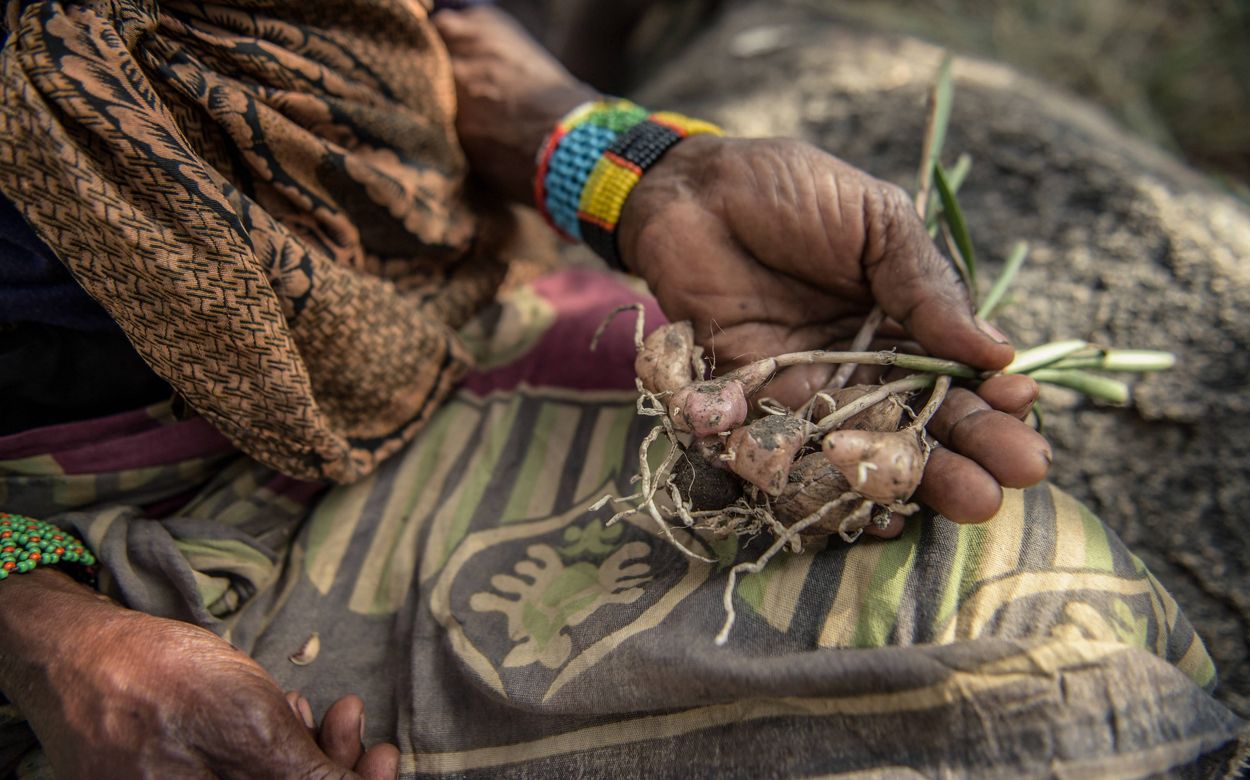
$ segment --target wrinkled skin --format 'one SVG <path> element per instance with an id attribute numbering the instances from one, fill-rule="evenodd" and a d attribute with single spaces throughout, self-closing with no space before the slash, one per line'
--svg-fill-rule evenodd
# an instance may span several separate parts
<path id="1" fill-rule="evenodd" d="M 883 347 L 911 343 L 932 354 L 991 370 L 1006 366 L 1014 352 L 1001 334 L 978 323 L 956 272 L 932 244 L 907 194 L 806 143 L 785 139 L 749 140 L 698 135 L 675 145 L 649 170 L 627 199 L 618 227 L 618 247 L 626 264 L 645 279 L 671 321 L 692 320 L 696 337 L 722 373 L 760 357 L 847 344 L 872 306 L 879 302 L 888 316 Z M 531 203 L 536 151 L 559 116 L 598 94 L 572 77 L 500 10 L 481 7 L 434 17 L 451 53 L 459 103 L 457 129 L 476 174 L 496 190 L 520 202 Z M 950 406 L 966 413 L 994 411 L 971 426 L 948 416 L 942 426 L 929 427 L 943 447 L 933 452 L 918 497 L 954 521 L 979 523 L 992 517 L 1002 502 L 1002 487 L 1037 483 L 1048 470 L 1051 450 L 1043 438 L 1021 422 L 1023 398 L 1036 396 L 1036 383 L 1017 375 L 984 383 L 976 394 L 958 389 L 951 395 L 978 398 Z M 811 397 L 834 372 L 830 366 L 785 369 L 763 392 L 796 407 Z"/>
<path id="2" fill-rule="evenodd" d="M 366 752 L 361 745 L 363 702 L 350 696 L 332 706 L 317 730 L 306 702 L 300 707 L 298 695 L 287 696 L 260 666 L 214 634 L 189 624 L 129 611 L 52 571 L 40 570 L 0 583 L 0 684 L 29 720 L 59 778 L 280 778 L 389 780 L 397 775 L 398 751 L 391 745 L 378 745 Z M 31 614 L 41 615 L 37 629 L 21 625 Z"/>
<path id="3" fill-rule="evenodd" d="M 765 356 L 847 344 L 874 303 L 882 306 L 897 333 L 911 339 L 929 353 L 989 370 L 1004 367 L 1014 352 L 998 332 L 975 320 L 968 297 L 952 266 L 936 251 L 906 194 L 802 142 L 781 139 L 750 140 L 697 136 L 676 145 L 641 181 L 625 204 L 618 238 L 623 256 L 647 281 L 668 316 L 693 321 L 696 335 L 723 371 Z M 1036 395 L 1036 384 L 1024 377 L 1004 377 L 1003 381 L 954 406 L 933 433 L 945 447 L 932 470 L 926 470 L 922 498 L 936 510 L 957 521 L 978 522 L 991 518 L 1001 503 L 1001 486 L 1024 486 L 1042 480 L 1050 464 L 1049 444 L 1016 416 L 1019 400 Z M 796 409 L 822 387 L 837 367 L 805 366 L 785 369 L 763 392 Z M 954 413 L 981 413 L 978 425 L 961 423 Z"/>

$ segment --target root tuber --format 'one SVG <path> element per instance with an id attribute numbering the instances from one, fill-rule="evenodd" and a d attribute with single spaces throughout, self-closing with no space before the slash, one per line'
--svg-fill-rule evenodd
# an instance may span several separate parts
<path id="1" fill-rule="evenodd" d="M 692 511 L 721 510 L 743 497 L 742 482 L 715 460 L 709 458 L 706 451 L 699 451 L 693 444 L 678 461 L 674 469 L 673 482 Z"/>
<path id="2" fill-rule="evenodd" d="M 824 457 L 835 467 L 847 476 L 854 491 L 872 501 L 885 505 L 901 504 L 914 493 L 921 480 L 927 456 L 920 432 L 910 427 L 899 431 L 888 432 L 841 429 L 828 434 L 823 441 Z"/>
<path id="3" fill-rule="evenodd" d="M 870 431 L 893 431 L 898 429 L 905 407 L 897 396 L 891 395 L 861 412 L 853 415 L 842 424 L 841 429 L 850 429 Z M 811 419 L 819 420 L 873 391 L 873 387 L 864 384 L 839 389 L 831 393 L 818 395 L 811 404 Z"/>
<path id="4" fill-rule="evenodd" d="M 746 393 L 740 381 L 725 377 L 719 379 L 689 384 L 673 393 L 669 401 L 669 411 L 674 427 L 679 431 L 702 437 L 711 436 L 731 430 L 741 425 L 746 419 L 749 409 Z"/>
<path id="5" fill-rule="evenodd" d="M 662 324 L 645 338 L 635 360 L 635 372 L 647 390 L 661 397 L 674 392 L 688 385 L 695 379 L 692 372 L 695 353 L 694 331 L 690 322 L 684 322 Z"/>
<path id="6" fill-rule="evenodd" d="M 796 417 L 785 415 L 768 415 L 732 432 L 727 440 L 725 458 L 730 470 L 771 496 L 779 496 L 786 485 L 791 465 L 796 455 L 806 442 L 808 426 Z"/>

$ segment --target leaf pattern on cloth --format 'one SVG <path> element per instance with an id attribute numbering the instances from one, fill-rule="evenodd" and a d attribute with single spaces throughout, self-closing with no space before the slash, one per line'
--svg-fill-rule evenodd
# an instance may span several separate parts
<path id="1" fill-rule="evenodd" d="M 514 565 L 515 575 L 502 574 L 491 577 L 491 585 L 503 595 L 487 592 L 475 593 L 469 601 L 471 608 L 480 612 L 496 611 L 504 614 L 508 623 L 508 636 L 516 644 L 503 660 L 503 667 L 509 668 L 538 663 L 550 669 L 560 668 L 572 653 L 572 642 L 564 628 L 579 625 L 602 607 L 612 604 L 631 604 L 643 595 L 642 585 L 649 581 L 650 565 L 630 562 L 650 555 L 651 547 L 644 542 L 628 542 L 598 565 L 584 560 L 567 566 L 554 548 L 542 544 L 529 546 L 526 551 L 528 557 Z"/>

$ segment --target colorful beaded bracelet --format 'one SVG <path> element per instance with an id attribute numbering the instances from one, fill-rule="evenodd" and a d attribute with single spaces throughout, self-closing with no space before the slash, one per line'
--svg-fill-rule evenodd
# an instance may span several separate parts
<path id="1" fill-rule="evenodd" d="M 616 245 L 616 228 L 626 199 L 645 171 L 661 159 L 665 152 L 682 139 L 697 134 L 724 134 L 716 125 L 669 112 L 652 113 L 622 98 L 588 102 L 576 108 L 559 122 L 540 148 L 535 183 L 535 202 L 546 220 L 565 240 L 582 241 L 615 268 L 623 268 Z"/>
<path id="2" fill-rule="evenodd" d="M 95 557 L 78 539 L 52 524 L 21 515 L 0 512 L 0 581 L 6 578 L 12 573 L 26 573 L 41 565 L 51 566 L 63 563 L 72 563 L 83 567 L 88 575 L 93 574 L 92 568 L 96 562 Z"/>

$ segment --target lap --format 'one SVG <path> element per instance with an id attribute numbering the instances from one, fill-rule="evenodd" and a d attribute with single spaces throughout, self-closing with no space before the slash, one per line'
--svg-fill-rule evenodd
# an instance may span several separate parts
<path id="1" fill-rule="evenodd" d="M 1011 701 L 1046 704 L 1016 715 L 994 737 L 1021 750 L 1062 711 L 1075 727 L 1160 709 L 1163 697 L 1190 702 L 1131 741 L 1104 733 L 1089 750 L 1098 755 L 1173 745 L 1198 728 L 1191 713 L 1219 707 L 1199 690 L 1215 676 L 1206 652 L 1175 603 L 1120 541 L 1073 499 L 1050 485 L 1009 492 L 1000 516 L 978 527 L 918 516 L 896 540 L 831 541 L 803 554 L 785 554 L 737 585 L 732 600 L 739 617 L 726 647 L 714 645 L 730 565 L 759 555 L 760 546 L 675 532 L 712 564 L 685 557 L 644 516 L 608 526 L 611 508 L 590 509 L 602 495 L 627 493 L 650 420 L 636 416 L 629 379 L 629 326 L 621 323 L 624 341 L 582 364 L 557 357 L 587 339 L 605 311 L 638 295 L 590 273 L 555 276 L 514 293 L 476 340 L 485 366 L 438 412 L 415 442 L 361 482 L 320 493 L 240 459 L 201 485 L 194 501 L 157 523 L 116 507 L 83 505 L 70 522 L 90 539 L 133 543 L 126 582 L 131 596 L 210 624 L 260 660 L 278 679 L 324 707 L 347 686 L 366 697 L 374 736 L 398 739 L 411 771 L 434 773 L 515 765 L 530 771 L 570 771 L 627 754 L 636 763 L 683 748 L 682 734 L 702 733 L 744 766 L 779 760 L 779 728 L 807 730 L 827 750 L 794 771 L 828 767 L 833 755 L 873 763 L 853 731 L 879 720 L 932 734 L 909 747 L 917 765 L 948 766 L 950 739 L 981 742 L 970 712 L 1013 711 Z M 110 502 L 131 479 L 114 473 L 74 492 Z M 170 475 L 147 473 L 149 486 Z M 1144 683 L 1153 693 L 1133 698 Z"/>

